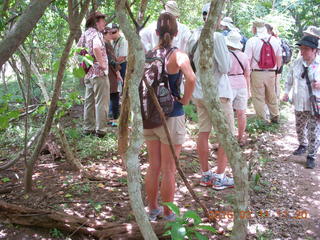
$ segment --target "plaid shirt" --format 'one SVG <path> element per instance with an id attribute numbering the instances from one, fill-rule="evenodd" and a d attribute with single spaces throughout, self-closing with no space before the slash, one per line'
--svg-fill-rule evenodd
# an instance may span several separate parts
<path id="1" fill-rule="evenodd" d="M 93 49 L 94 48 L 101 48 L 102 56 L 105 60 L 106 62 L 106 66 L 108 66 L 108 59 L 106 51 L 105 43 L 104 42 L 102 33 L 100 33 L 97 29 L 93 28 L 88 28 L 81 36 L 77 45 L 79 47 L 84 47 L 88 49 L 91 56 L 94 56 Z M 94 60 L 94 63 L 85 77 L 87 79 L 92 79 L 98 77 L 107 76 L 108 74 L 108 69 L 104 71 L 101 68 L 96 60 Z"/>

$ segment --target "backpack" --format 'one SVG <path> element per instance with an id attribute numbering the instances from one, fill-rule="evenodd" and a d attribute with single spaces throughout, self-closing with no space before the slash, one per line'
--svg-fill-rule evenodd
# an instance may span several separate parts
<path id="1" fill-rule="evenodd" d="M 285 40 L 281 39 L 282 55 L 283 65 L 286 64 L 287 64 L 291 61 L 292 55 L 292 50 L 288 43 Z"/>
<path id="2" fill-rule="evenodd" d="M 141 106 L 141 111 L 144 129 L 151 129 L 162 126 L 162 121 L 159 113 L 152 99 L 150 91 L 154 91 L 155 94 L 162 109 L 165 116 L 169 117 L 174 107 L 174 98 L 170 88 L 168 74 L 165 69 L 166 61 L 170 56 L 176 48 L 172 48 L 168 49 L 161 48 L 159 49 L 149 51 L 146 55 L 146 59 L 144 71 L 144 74 L 140 83 L 139 90 L 139 94 Z"/>
<path id="3" fill-rule="evenodd" d="M 258 66 L 262 69 L 273 69 L 276 65 L 276 58 L 275 53 L 272 46 L 270 42 L 271 38 L 271 37 L 267 40 L 269 41 L 266 41 L 263 39 L 260 40 L 264 42 L 263 43 L 260 53 L 260 61 L 258 62 Z"/>

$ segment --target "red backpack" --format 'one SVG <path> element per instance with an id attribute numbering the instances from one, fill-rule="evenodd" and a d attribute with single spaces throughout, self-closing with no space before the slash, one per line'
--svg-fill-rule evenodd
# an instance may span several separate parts
<path id="1" fill-rule="evenodd" d="M 258 66 L 262 69 L 273 69 L 276 65 L 276 58 L 275 53 L 272 46 L 270 42 L 271 38 L 271 37 L 267 40 L 269 41 L 266 41 L 262 39 L 263 43 L 260 54 L 260 61 L 258 62 Z"/>

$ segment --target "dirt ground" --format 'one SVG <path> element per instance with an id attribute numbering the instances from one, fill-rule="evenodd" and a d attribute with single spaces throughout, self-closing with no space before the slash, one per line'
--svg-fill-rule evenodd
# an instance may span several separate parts
<path id="1" fill-rule="evenodd" d="M 313 170 L 304 169 L 305 157 L 294 157 L 290 154 L 297 146 L 293 114 L 288 114 L 288 120 L 281 124 L 281 129 L 276 133 L 264 133 L 256 137 L 249 138 L 250 142 L 244 149 L 244 153 L 254 171 L 252 179 L 257 181 L 251 183 L 250 198 L 249 229 L 249 239 L 299 239 L 303 240 L 320 239 L 320 164 Z M 104 179 L 103 181 L 90 181 L 82 178 L 77 174 L 68 170 L 67 164 L 63 160 L 53 161 L 49 155 L 43 155 L 37 165 L 34 176 L 34 192 L 27 195 L 23 193 L 23 163 L 20 163 L 13 168 L 0 172 L 0 179 L 8 178 L 13 179 L 9 182 L 0 181 L 0 191 L 10 187 L 14 187 L 10 193 L 0 193 L 0 200 L 37 209 L 43 209 L 64 212 L 68 214 L 92 219 L 96 221 L 105 222 L 130 223 L 134 222 L 134 217 L 130 208 L 126 182 L 126 172 L 122 170 L 119 156 L 115 156 L 97 160 L 93 159 L 81 161 L 84 165 L 98 176 Z M 217 214 L 220 234 L 211 236 L 210 239 L 228 239 L 231 233 L 232 221 L 225 213 L 231 210 L 231 206 L 233 199 L 233 189 L 218 191 L 199 186 L 200 171 L 195 148 L 195 136 L 190 136 L 185 144 L 181 159 L 181 164 L 196 192 L 210 210 Z M 0 239 L 92 239 L 92 238 L 74 233 L 62 232 L 57 229 L 38 229 L 24 227 L 0 220 Z M 175 201 L 183 211 L 188 209 L 200 211 L 181 181 L 178 177 Z M 141 171 L 144 179 L 147 166 L 146 153 L 141 153 Z M 212 151 L 210 164 L 214 169 L 215 163 L 215 151 Z M 227 174 L 231 174 L 231 169 L 227 168 Z M 260 159 L 259 163 L 251 159 Z"/>

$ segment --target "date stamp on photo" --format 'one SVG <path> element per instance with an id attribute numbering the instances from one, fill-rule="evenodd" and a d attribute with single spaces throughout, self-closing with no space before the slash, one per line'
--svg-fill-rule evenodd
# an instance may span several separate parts
<path id="1" fill-rule="evenodd" d="M 309 214 L 307 210 L 286 210 L 277 209 L 273 210 L 269 210 L 245 211 L 240 211 L 239 216 L 240 219 L 244 219 L 263 218 L 279 218 L 284 219 L 297 220 L 308 219 L 310 215 Z M 209 211 L 210 219 L 211 220 L 234 219 L 234 211 L 223 210 L 219 210 L 217 211 Z"/>

